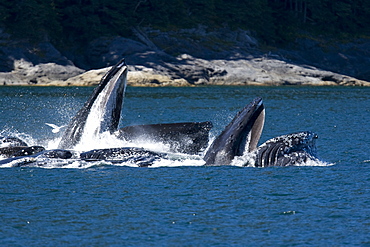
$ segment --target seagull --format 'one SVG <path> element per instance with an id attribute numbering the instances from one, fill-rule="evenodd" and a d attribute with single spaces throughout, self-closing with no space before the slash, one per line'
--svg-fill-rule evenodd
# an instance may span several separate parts
<path id="1" fill-rule="evenodd" d="M 51 127 L 52 129 L 53 127 L 52 131 L 53 133 L 57 133 L 62 129 L 60 128 L 66 127 L 66 125 L 60 126 L 60 127 L 54 124 L 46 123 L 45 124 Z"/>

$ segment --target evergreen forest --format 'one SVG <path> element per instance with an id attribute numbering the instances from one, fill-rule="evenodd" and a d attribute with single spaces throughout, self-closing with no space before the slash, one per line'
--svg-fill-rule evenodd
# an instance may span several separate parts
<path id="1" fill-rule="evenodd" d="M 223 0 L 21 0 L 17 1 L 9 0 L 1 0 L 0 5 L 0 28 L 16 37 L 36 41 L 48 40 L 57 45 L 82 44 L 102 36 L 118 36 L 128 37 L 132 36 L 132 27 L 148 27 L 165 31 L 196 27 L 202 25 L 210 29 L 224 27 L 232 29 L 239 29 L 250 30 L 261 42 L 271 45 L 279 45 L 303 35 L 324 36 L 336 39 L 345 39 L 369 37 L 370 33 L 370 0 Z"/>

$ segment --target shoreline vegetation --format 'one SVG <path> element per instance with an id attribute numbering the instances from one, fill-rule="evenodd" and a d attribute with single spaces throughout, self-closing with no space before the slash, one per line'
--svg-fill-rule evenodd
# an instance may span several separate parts
<path id="1" fill-rule="evenodd" d="M 370 26 L 365 24 L 370 22 L 370 1 L 355 0 L 350 3 L 345 0 L 255 0 L 243 2 L 232 0 L 178 0 L 169 2 L 164 0 L 116 1 L 111 0 L 66 2 L 61 0 L 47 1 L 24 0 L 15 3 L 8 1 L 0 3 L 0 85 L 77 86 L 90 86 L 98 84 L 102 76 L 110 67 L 124 57 L 129 66 L 128 85 L 135 86 L 255 85 L 264 85 L 355 86 L 370 86 Z"/>

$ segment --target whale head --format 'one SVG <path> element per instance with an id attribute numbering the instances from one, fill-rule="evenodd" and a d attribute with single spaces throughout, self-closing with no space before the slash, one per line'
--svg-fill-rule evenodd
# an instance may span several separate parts
<path id="1" fill-rule="evenodd" d="M 271 139 L 259 146 L 256 152 L 255 166 L 258 167 L 283 166 L 291 166 L 306 162 L 309 159 L 316 159 L 316 147 L 315 143 L 318 135 L 310 131 L 306 131 L 302 132 L 294 133 L 291 134 L 279 136 Z"/>
<path id="2" fill-rule="evenodd" d="M 203 159 L 204 159 L 207 165 L 228 165 L 231 163 L 235 156 L 240 156 L 247 152 L 251 152 L 255 151 L 264 125 L 265 113 L 263 102 L 261 98 L 255 98 L 253 101 L 243 108 L 216 138 L 210 146 Z"/>
<path id="3" fill-rule="evenodd" d="M 70 149 L 80 142 L 83 136 L 93 136 L 106 131 L 113 132 L 117 130 L 121 114 L 123 99 L 127 81 L 127 74 L 128 68 L 123 58 L 122 60 L 110 69 L 102 78 L 99 84 L 81 109 L 77 113 L 68 124 L 60 142 L 58 148 L 63 149 Z"/>
<path id="4" fill-rule="evenodd" d="M 216 138 L 209 148 L 204 157 L 206 165 L 230 165 L 236 156 L 243 156 L 247 154 L 244 166 L 266 167 L 273 166 L 292 166 L 301 164 L 311 160 L 318 160 L 316 157 L 316 149 L 315 142 L 318 137 L 315 133 L 308 131 L 301 132 L 284 135 L 273 138 L 265 142 L 261 146 L 257 147 L 261 134 L 263 128 L 265 115 L 263 103 L 261 98 L 256 98 L 239 112 L 234 118 Z"/>

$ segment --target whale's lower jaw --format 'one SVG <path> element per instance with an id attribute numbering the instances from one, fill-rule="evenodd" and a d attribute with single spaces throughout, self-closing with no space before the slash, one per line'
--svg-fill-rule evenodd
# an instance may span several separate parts
<path id="1" fill-rule="evenodd" d="M 113 66 L 110 70 L 101 80 L 99 84 L 95 89 L 93 93 L 83 106 L 72 119 L 66 128 L 64 133 L 58 146 L 61 149 L 71 149 L 80 142 L 84 135 L 95 135 L 106 131 L 113 132 L 117 130 L 121 114 L 123 99 L 127 81 L 127 66 L 124 60 L 121 60 L 117 65 Z"/>
<path id="2" fill-rule="evenodd" d="M 206 165 L 228 165 L 231 163 L 235 156 L 242 156 L 246 152 L 250 152 L 254 151 L 260 138 L 264 123 L 264 116 L 265 118 L 263 102 L 261 98 L 256 98 L 239 112 L 237 114 L 234 118 L 216 138 L 211 145 L 205 155 L 204 158 Z"/>

